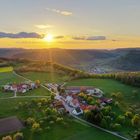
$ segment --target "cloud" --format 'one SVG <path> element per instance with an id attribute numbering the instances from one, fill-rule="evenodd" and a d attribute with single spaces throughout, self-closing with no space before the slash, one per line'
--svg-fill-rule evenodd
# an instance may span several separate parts
<path id="1" fill-rule="evenodd" d="M 77 37 L 72 37 L 72 39 L 77 40 L 106 40 L 106 37 L 104 36 L 79 36 Z"/>
<path id="2" fill-rule="evenodd" d="M 56 9 L 45 8 L 49 11 L 54 12 L 58 14 L 60 14 L 66 16 L 71 16 L 73 13 L 69 11 L 64 11 Z"/>
<path id="3" fill-rule="evenodd" d="M 65 37 L 63 36 L 56 36 L 53 38 L 57 39 L 61 39 Z"/>
<path id="4" fill-rule="evenodd" d="M 35 25 L 36 28 L 42 29 L 51 28 L 55 26 L 48 24 L 45 25 L 41 24 L 39 25 Z"/>
<path id="5" fill-rule="evenodd" d="M 106 37 L 104 36 L 90 36 L 85 39 L 87 40 L 106 40 Z"/>
<path id="6" fill-rule="evenodd" d="M 44 36 L 34 32 L 29 33 L 25 32 L 15 33 L 10 33 L 0 32 L 0 38 L 41 38 Z"/>
<path id="7" fill-rule="evenodd" d="M 72 37 L 72 39 L 77 40 L 83 40 L 87 39 L 83 36 L 79 36 L 77 37 Z"/>

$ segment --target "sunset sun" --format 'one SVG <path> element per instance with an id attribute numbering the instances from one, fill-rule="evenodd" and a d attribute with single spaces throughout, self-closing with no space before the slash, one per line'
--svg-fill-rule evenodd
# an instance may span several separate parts
<path id="1" fill-rule="evenodd" d="M 53 36 L 52 34 L 48 34 L 42 39 L 47 42 L 52 42 L 54 37 Z"/>

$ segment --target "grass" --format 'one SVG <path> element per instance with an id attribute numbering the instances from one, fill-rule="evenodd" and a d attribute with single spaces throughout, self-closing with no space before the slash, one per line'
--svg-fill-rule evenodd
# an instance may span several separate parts
<path id="1" fill-rule="evenodd" d="M 30 139 L 28 138 L 35 140 L 53 140 L 94 140 L 103 140 L 101 139 L 108 140 L 120 140 L 120 139 L 114 136 L 101 131 L 92 127 L 85 126 L 81 124 L 76 122 L 72 119 L 73 120 L 67 120 L 68 126 L 66 127 L 60 125 L 56 125 L 50 128 L 52 129 L 48 131 L 43 131 L 42 133 L 38 135 L 34 135 L 30 133 L 26 130 L 25 133 L 25 139 Z"/>
<path id="2" fill-rule="evenodd" d="M 24 79 L 14 75 L 12 72 L 2 72 L 4 73 L 0 73 L 0 85 L 3 85 L 9 83 L 14 83 L 12 82 L 19 83 L 25 81 Z"/>
<path id="3" fill-rule="evenodd" d="M 66 122 L 68 123 L 67 127 L 59 125 L 55 125 L 51 127 L 51 130 L 43 130 L 41 133 L 37 134 L 33 134 L 28 130 L 30 129 L 26 128 L 23 130 L 25 138 L 24 136 L 24 139 L 27 140 L 40 140 L 38 139 L 44 140 L 48 139 L 55 140 L 94 140 L 92 139 L 99 140 L 103 140 L 101 139 L 108 140 L 117 140 L 121 139 L 107 133 L 101 131 L 95 128 L 86 126 L 79 123 L 72 119 L 67 118 Z M 31 100 L 31 98 L 25 98 L 21 99 L 17 98 L 15 99 L 10 99 L 0 100 L 0 118 L 12 116 L 17 116 L 20 118 L 26 118 L 27 114 L 23 111 L 22 110 L 18 111 L 15 110 L 19 102 L 30 102 Z M 26 73 L 23 75 L 33 80 L 40 79 L 38 80 L 43 81 L 47 80 L 49 82 L 63 82 L 63 81 L 65 78 L 59 75 L 55 74 L 54 73 L 55 79 L 51 79 L 51 75 L 46 73 L 40 74 L 42 73 Z M 12 74 L 14 73 L 1 73 L 0 75 L 1 79 L 0 83 L 4 84 L 8 82 L 20 82 L 25 80 L 21 78 L 14 75 Z M 49 94 L 47 91 L 41 88 L 36 90 L 35 90 L 31 93 L 27 95 L 44 95 Z M 9 95 L 2 93 L 1 93 L 0 92 L 1 95 L 0 96 L 5 97 Z"/>
<path id="4" fill-rule="evenodd" d="M 124 95 L 124 99 L 127 101 L 134 103 L 138 103 L 140 100 L 140 93 L 137 98 L 132 98 L 133 94 L 134 89 L 135 90 L 139 93 L 140 92 L 140 88 L 134 87 L 127 85 L 121 83 L 117 81 L 109 79 L 80 79 L 78 80 L 74 80 L 68 83 L 67 82 L 67 86 L 92 86 L 96 87 L 100 89 L 104 92 L 106 96 L 110 96 L 112 94 L 110 93 L 115 93 L 120 92 Z"/>
<path id="5" fill-rule="evenodd" d="M 0 67 L 0 73 L 7 72 L 12 72 L 13 71 L 13 67 Z"/>
<path id="6" fill-rule="evenodd" d="M 9 73 L 0 73 L 0 86 L 4 85 L 4 84 L 16 82 L 14 83 L 20 83 L 25 81 L 24 79 L 15 75 L 11 72 L 7 72 Z M 44 88 L 40 87 L 40 88 L 29 91 L 27 93 L 23 94 L 16 94 L 19 96 L 47 96 L 51 94 L 46 90 Z M 0 98 L 12 97 L 13 95 L 13 93 L 6 92 L 6 93 L 1 90 L 1 87 L 0 90 Z"/>
<path id="7" fill-rule="evenodd" d="M 66 123 L 67 121 L 67 126 L 59 125 L 53 125 L 51 128 L 51 130 L 44 130 L 40 133 L 38 134 L 32 134 L 29 130 L 28 128 L 27 128 L 23 130 L 25 138 L 23 139 L 28 140 L 44 140 L 48 139 L 53 140 L 93 140 L 93 138 L 96 140 L 103 140 L 101 139 L 108 140 L 120 140 L 120 139 L 114 136 L 107 133 L 101 131 L 95 128 L 83 125 L 77 122 L 73 119 L 71 119 L 67 118 Z M 10 99 L 6 100 L 1 100 L 0 103 L 0 117 L 3 118 L 1 117 L 15 116 L 15 115 L 19 117 L 20 118 L 27 118 L 24 116 L 28 115 L 24 112 L 20 111 L 15 111 L 15 107 L 17 107 L 18 103 L 21 102 L 30 102 L 31 99 Z"/>
<path id="8" fill-rule="evenodd" d="M 120 106 L 119 108 L 114 106 L 112 106 L 112 110 L 118 114 L 123 115 L 127 110 L 130 106 L 136 105 L 140 106 L 140 94 L 136 97 L 134 99 L 133 95 L 133 91 L 136 90 L 137 90 L 138 93 L 140 93 L 140 88 L 134 87 L 127 85 L 121 83 L 117 81 L 109 79 L 80 79 L 78 80 L 74 80 L 68 83 L 67 82 L 67 86 L 92 86 L 96 87 L 100 89 L 104 92 L 106 96 L 110 97 L 111 93 L 115 93 L 120 92 L 122 93 L 124 97 L 123 96 L 123 101 L 120 102 Z M 129 137 L 128 133 L 130 132 L 134 132 L 134 130 L 136 129 L 131 126 L 122 126 L 120 132 L 124 134 L 124 135 Z"/>
<path id="9" fill-rule="evenodd" d="M 25 73 L 21 73 L 22 76 L 23 74 L 23 76 L 32 80 L 40 80 L 42 82 L 49 82 L 47 83 L 51 82 L 55 82 L 55 83 L 59 82 L 63 82 L 69 79 L 69 76 L 61 74 L 55 73 L 40 72 L 27 72 Z"/>

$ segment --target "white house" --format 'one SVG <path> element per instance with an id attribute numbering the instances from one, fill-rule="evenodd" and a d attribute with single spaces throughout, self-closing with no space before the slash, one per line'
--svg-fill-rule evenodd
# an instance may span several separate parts
<path id="1" fill-rule="evenodd" d="M 83 110 L 79 107 L 75 108 L 72 112 L 73 114 L 77 116 L 83 114 Z"/>

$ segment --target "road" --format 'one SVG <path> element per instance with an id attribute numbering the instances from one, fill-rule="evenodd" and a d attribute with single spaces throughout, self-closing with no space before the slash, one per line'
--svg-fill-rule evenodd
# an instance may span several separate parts
<path id="1" fill-rule="evenodd" d="M 86 123 L 84 124 L 91 126 L 95 128 L 100 129 L 100 130 L 113 135 L 120 138 L 124 140 L 129 140 L 129 139 L 123 136 L 122 136 L 115 132 L 111 131 L 108 130 L 93 124 L 86 121 L 82 119 L 77 116 L 76 117 L 73 113 L 72 115 L 72 110 L 75 109 L 71 107 L 67 104 L 62 96 L 61 97 L 57 91 L 57 93 L 53 92 L 49 89 L 43 85 L 41 85 L 42 87 L 56 95 L 56 97 L 59 97 L 57 98 L 60 102 L 61 100 L 66 110 L 69 111 L 70 115 L 74 118 L 78 120 L 82 123 Z M 24 77 L 14 72 L 14 74 L 25 79 L 26 80 L 32 81 L 31 80 Z"/>

